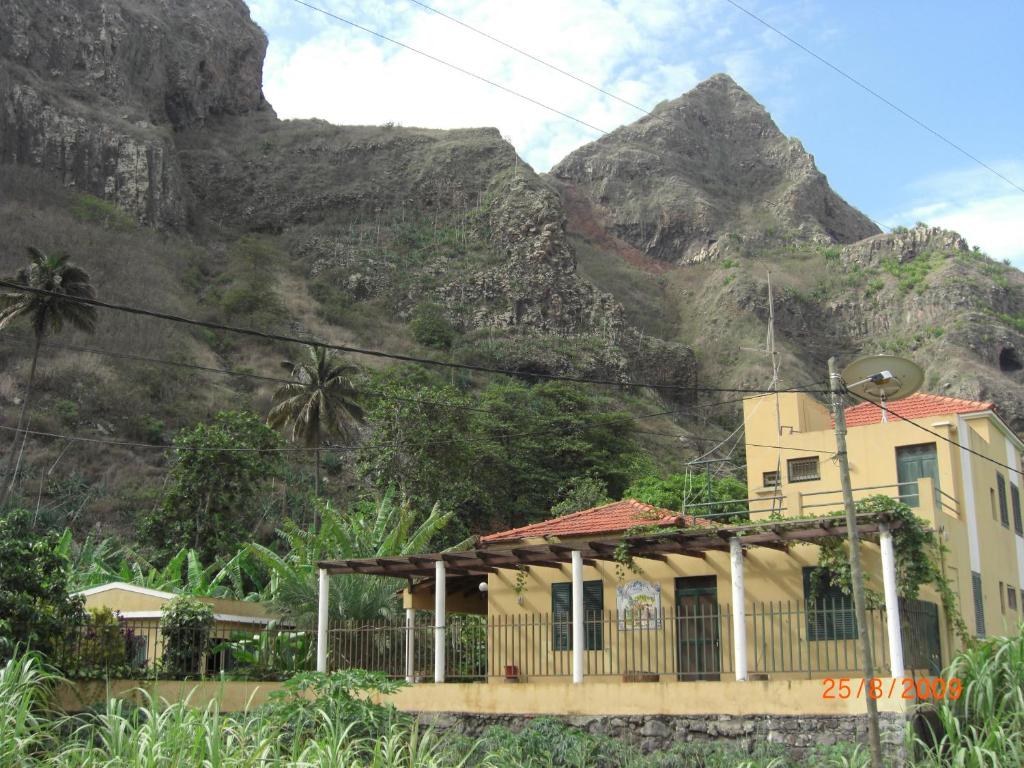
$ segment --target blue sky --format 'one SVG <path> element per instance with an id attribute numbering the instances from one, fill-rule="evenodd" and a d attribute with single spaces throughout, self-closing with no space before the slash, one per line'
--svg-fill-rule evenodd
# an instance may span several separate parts
<path id="1" fill-rule="evenodd" d="M 783 131 L 800 139 L 840 195 L 878 221 L 891 226 L 922 221 L 955 229 L 991 255 L 1024 266 L 1024 195 L 723 0 L 423 0 L 429 4 L 648 109 L 661 100 L 675 98 L 706 77 L 724 70 L 767 107 Z M 1024 4 L 1018 0 L 935 0 L 785 1 L 739 0 L 742 4 L 1024 187 Z M 568 152 L 598 136 L 584 127 L 287 0 L 248 0 L 254 18 L 267 32 L 270 42 L 264 77 L 266 95 L 282 118 L 318 117 L 340 124 L 398 124 L 434 127 L 497 126 L 538 171 L 545 171 Z M 324 8 L 473 71 L 607 130 L 634 120 L 642 114 L 404 0 L 308 0 Z"/>

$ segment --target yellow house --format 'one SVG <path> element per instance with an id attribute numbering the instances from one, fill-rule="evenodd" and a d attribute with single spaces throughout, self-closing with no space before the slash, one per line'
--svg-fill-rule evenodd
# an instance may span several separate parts
<path id="1" fill-rule="evenodd" d="M 937 589 L 926 584 L 915 599 L 900 598 L 893 534 L 903 520 L 885 513 L 859 513 L 857 523 L 868 586 L 880 599 L 868 606 L 867 627 L 859 627 L 851 599 L 820 576 L 820 542 L 848 537 L 835 456 L 836 442 L 829 411 L 806 393 L 781 393 L 744 402 L 749 499 L 666 510 L 629 499 L 481 538 L 472 551 L 320 562 L 321 620 L 318 632 L 318 669 L 370 665 L 415 684 L 398 695 L 398 706 L 415 711 L 506 713 L 764 716 L 770 716 L 845 715 L 863 711 L 861 630 L 872 639 L 876 676 L 885 683 L 879 708 L 900 717 L 912 705 L 903 682 L 938 673 L 961 644 Z M 882 494 L 905 501 L 945 543 L 941 567 L 972 633 L 1013 632 L 1020 620 L 1024 565 L 1019 492 L 1021 443 L 986 403 L 919 394 L 881 409 L 871 403 L 848 409 L 848 446 L 855 499 Z M 327 582 L 333 574 L 361 574 L 407 578 L 405 624 L 387 627 L 331 627 L 327 621 Z M 854 695 L 828 695 L 844 677 L 853 681 Z"/>
<path id="2" fill-rule="evenodd" d="M 122 631 L 132 638 L 131 666 L 141 669 L 150 667 L 161 658 L 163 647 L 160 624 L 166 604 L 179 595 L 168 592 L 121 582 L 112 582 L 77 592 L 84 598 L 85 609 L 109 608 L 117 615 Z M 214 612 L 214 622 L 211 637 L 213 646 L 228 641 L 239 633 L 251 633 L 265 630 L 276 617 L 261 603 L 202 596 L 195 599 L 210 606 Z M 231 663 L 226 653 L 211 654 L 205 661 L 204 672 L 211 673 L 222 671 L 223 667 Z"/>
<path id="3" fill-rule="evenodd" d="M 999 417 L 990 403 L 917 393 L 883 408 L 868 402 L 846 410 L 851 481 L 856 499 L 879 493 L 898 497 L 929 523 L 949 549 L 943 566 L 970 632 L 977 636 L 1015 632 L 1024 616 L 1024 540 L 1020 499 L 1022 442 Z M 752 518 L 765 517 L 776 505 L 791 517 L 837 507 L 841 501 L 838 465 L 834 460 L 835 438 L 831 412 L 806 393 L 782 393 L 777 396 L 747 399 L 744 404 L 748 489 L 760 502 L 751 502 Z"/>

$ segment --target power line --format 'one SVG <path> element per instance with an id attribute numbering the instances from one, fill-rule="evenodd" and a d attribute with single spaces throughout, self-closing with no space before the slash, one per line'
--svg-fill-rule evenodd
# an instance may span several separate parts
<path id="1" fill-rule="evenodd" d="M 71 441 L 122 447 L 153 449 L 164 451 L 217 452 L 248 453 L 274 453 L 314 451 L 316 447 L 290 447 L 268 448 L 230 447 L 209 447 L 166 445 L 114 439 L 96 438 L 91 437 L 48 432 L 0 425 L 0 430 L 14 432 L 41 437 L 45 437 Z M 321 447 L 322 451 L 338 450 Z"/>
<path id="2" fill-rule="evenodd" d="M 1003 463 L 965 445 L 959 442 L 930 429 L 919 423 L 910 419 L 907 419 L 892 411 L 885 408 L 881 405 L 846 388 L 847 393 L 864 402 L 870 403 L 884 412 L 895 416 L 904 422 L 908 423 L 929 434 L 948 443 L 956 446 L 997 466 L 1001 467 L 1017 474 L 1021 474 L 1021 468 L 1015 468 Z"/>
<path id="3" fill-rule="evenodd" d="M 1024 194 L 1024 188 L 961 146 L 934 129 L 870 87 L 768 22 L 764 19 L 733 0 L 724 0 L 731 5 L 783 38 L 897 112 L 920 127 L 996 176 Z"/>
<path id="4" fill-rule="evenodd" d="M 574 74 L 494 36 L 455 17 L 437 9 L 419 0 L 409 0 L 414 4 L 465 28 L 506 48 L 588 87 L 621 103 L 656 119 L 663 119 L 644 108 L 629 101 Z"/>
<path id="5" fill-rule="evenodd" d="M 296 380 L 267 376 L 250 372 L 216 368 L 189 363 L 126 353 L 120 353 L 97 348 L 51 342 L 42 342 L 41 346 L 49 348 L 81 352 L 133 361 L 146 362 L 241 378 L 245 378 L 285 385 L 296 384 Z M 401 396 L 370 389 L 354 387 L 354 391 L 364 396 L 380 398 L 484 413 L 494 413 L 494 411 L 487 409 Z M 24 347 L 31 346 L 28 342 L 18 340 L 9 335 L 0 333 L 0 339 Z"/>
<path id="6" fill-rule="evenodd" d="M 549 111 L 571 120 L 603 135 L 609 132 L 570 114 L 548 105 L 522 93 L 433 55 L 390 37 L 329 11 L 302 0 L 292 0 L 295 2 L 310 9 L 391 43 L 399 46 L 501 90 Z"/>
<path id="7" fill-rule="evenodd" d="M 201 320 L 148 309 L 81 297 L 76 297 L 23 285 L 12 281 L 0 279 L 0 285 L 22 292 L 55 297 L 67 301 L 143 316 L 279 342 L 318 347 L 331 350 L 399 361 L 522 378 L 532 378 L 611 386 L 687 392 L 699 392 L 765 394 L 762 390 L 746 388 L 719 388 L 623 381 L 521 371 L 449 361 L 442 361 L 385 351 L 366 349 L 331 343 L 312 338 L 303 338 Z M 786 391 L 825 393 L 822 389 L 794 388 Z"/>

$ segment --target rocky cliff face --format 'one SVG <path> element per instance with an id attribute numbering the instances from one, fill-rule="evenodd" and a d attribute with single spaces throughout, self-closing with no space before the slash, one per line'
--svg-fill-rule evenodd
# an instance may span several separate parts
<path id="1" fill-rule="evenodd" d="M 864 216 L 836 195 L 798 140 L 784 136 L 764 108 L 725 74 L 711 77 L 680 98 L 659 104 L 649 115 L 571 153 L 550 171 L 552 176 L 585 196 L 603 215 L 609 230 L 647 255 L 670 263 L 685 264 L 714 258 L 733 242 L 783 234 L 821 243 L 849 243 L 880 231 Z"/>
<path id="2" fill-rule="evenodd" d="M 260 30 L 252 24 L 243 0 L 148 0 L 9 0 L 0 19 L 0 162 L 33 165 L 58 175 L 65 184 L 114 201 L 141 221 L 159 225 L 183 223 L 187 205 L 174 151 L 173 132 L 221 114 L 238 114 L 268 108 L 261 94 L 261 70 L 267 41 Z"/>
<path id="3" fill-rule="evenodd" d="M 426 305 L 436 305 L 460 335 L 451 355 L 535 372 L 572 372 L 686 385 L 701 380 L 758 387 L 768 383 L 764 358 L 748 351 L 762 343 L 767 319 L 767 272 L 771 272 L 786 384 L 820 380 L 826 357 L 884 351 L 910 355 L 929 365 L 928 389 L 973 397 L 993 397 L 1013 424 L 1024 427 L 1024 283 L 1020 273 L 977 254 L 956 234 L 927 228 L 885 234 L 835 193 L 798 140 L 783 135 L 764 108 L 727 76 L 716 75 L 648 116 L 570 154 L 543 179 L 532 172 L 494 129 L 437 131 L 380 126 L 338 127 L 319 121 L 279 121 L 262 96 L 261 69 L 266 42 L 241 0 L 8 0 L 0 17 L 0 163 L 38 167 L 70 187 L 115 202 L 142 222 L 188 236 L 214 264 L 247 232 L 262 236 L 291 280 L 283 314 L 300 331 L 320 321 L 329 333 L 346 333 L 359 323 L 404 323 Z M 219 296 L 213 268 L 191 287 L 209 307 Z"/>

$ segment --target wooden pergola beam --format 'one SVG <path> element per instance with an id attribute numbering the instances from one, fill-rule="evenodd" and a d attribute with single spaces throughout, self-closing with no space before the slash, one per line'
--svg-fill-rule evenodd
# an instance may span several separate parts
<path id="1" fill-rule="evenodd" d="M 505 550 L 489 550 L 329 561 L 318 564 L 330 574 L 361 574 L 400 577 L 431 577 L 439 559 L 453 576 L 480 576 L 496 572 L 500 569 L 531 566 L 561 568 L 570 561 L 573 551 L 580 551 L 586 565 L 595 565 L 597 561 L 615 561 L 621 545 L 601 539 L 574 545 L 556 543 L 521 546 Z M 668 555 L 705 558 L 710 551 L 727 551 L 729 539 L 740 537 L 744 547 L 761 547 L 787 552 L 789 544 L 848 535 L 845 523 L 838 515 L 813 519 L 783 520 L 732 526 L 704 527 L 679 532 L 631 537 L 624 541 L 630 557 L 664 562 Z M 862 535 L 871 536 L 877 533 L 880 518 L 861 514 L 858 530 Z M 899 527 L 898 519 L 889 525 L 893 528 Z"/>

